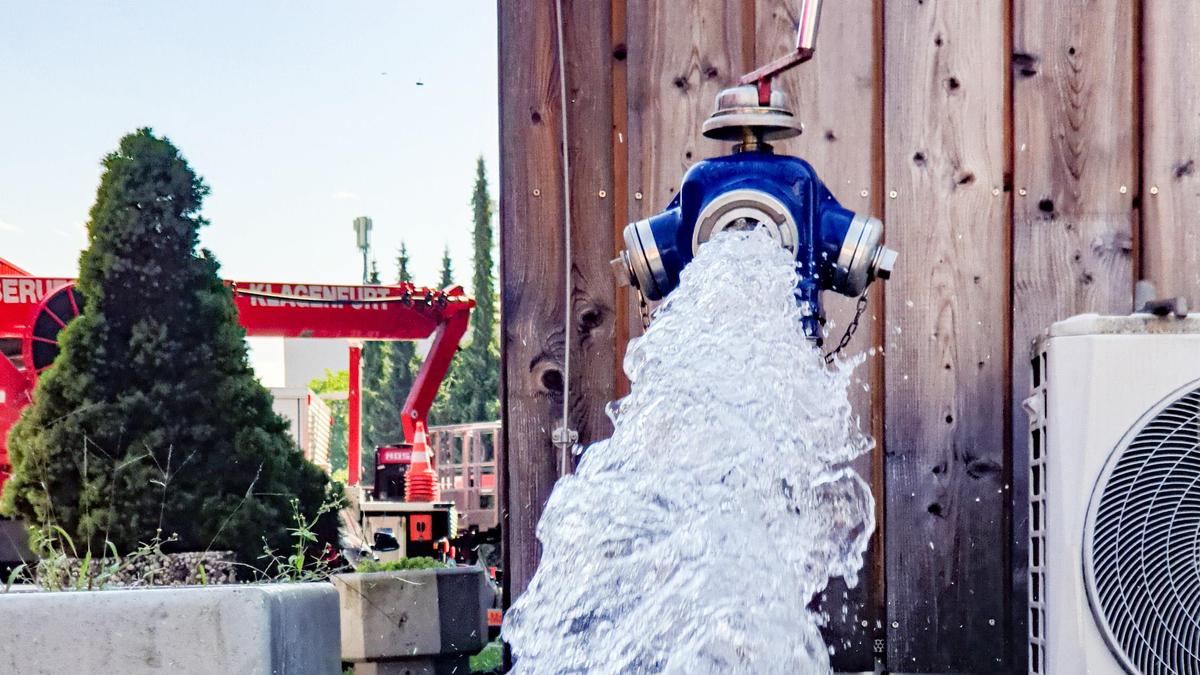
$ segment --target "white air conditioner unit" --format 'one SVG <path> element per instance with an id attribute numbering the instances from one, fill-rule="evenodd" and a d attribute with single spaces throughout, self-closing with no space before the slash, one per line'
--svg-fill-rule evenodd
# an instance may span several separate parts
<path id="1" fill-rule="evenodd" d="M 1057 323 L 1034 346 L 1032 395 L 1024 404 L 1030 416 L 1029 672 L 1053 675 L 1143 673 L 1200 674 L 1200 313 L 1181 319 L 1137 314 L 1130 316 L 1082 315 Z"/>

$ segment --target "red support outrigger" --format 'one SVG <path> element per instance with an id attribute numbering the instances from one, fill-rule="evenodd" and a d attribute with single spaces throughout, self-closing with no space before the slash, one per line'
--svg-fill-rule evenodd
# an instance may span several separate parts
<path id="1" fill-rule="evenodd" d="M 465 332 L 474 302 L 457 286 L 442 290 L 415 286 L 410 283 L 382 286 L 227 281 L 246 335 L 293 338 L 338 338 L 356 340 L 414 340 L 434 338 L 402 410 L 402 424 L 406 440 L 412 438 L 418 421 L 423 424 Z M 75 291 L 73 279 L 36 277 L 0 258 L 0 352 L 6 358 L 0 358 L 0 487 L 8 476 L 7 433 L 31 398 L 38 374 L 50 366 L 58 353 L 58 332 L 82 310 L 82 297 Z M 351 433 L 349 484 L 359 483 L 359 435 Z M 358 387 L 351 386 L 349 402 L 352 428 L 359 416 L 361 399 Z M 360 361 L 353 356 L 359 345 L 351 345 L 351 368 L 356 371 Z M 358 372 L 351 372 L 352 383 L 358 381 Z"/>

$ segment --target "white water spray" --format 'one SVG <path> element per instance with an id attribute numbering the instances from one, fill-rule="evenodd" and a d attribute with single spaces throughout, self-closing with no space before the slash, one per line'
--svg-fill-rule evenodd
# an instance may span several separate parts
<path id="1" fill-rule="evenodd" d="M 829 673 L 828 651 L 819 633 L 820 617 L 807 606 L 833 576 L 843 576 L 853 586 L 873 527 L 873 499 L 866 484 L 844 464 L 870 449 L 872 443 L 858 431 L 847 397 L 853 363 L 828 368 L 802 332 L 794 295 L 795 261 L 762 232 L 722 233 L 702 247 L 644 336 L 632 342 L 623 367 L 633 383 L 630 395 L 611 406 L 615 434 L 587 449 L 576 473 L 558 481 L 537 529 L 544 552 L 535 578 L 507 615 L 502 634 L 517 658 L 515 672 L 524 675 L 575 673 Z"/>

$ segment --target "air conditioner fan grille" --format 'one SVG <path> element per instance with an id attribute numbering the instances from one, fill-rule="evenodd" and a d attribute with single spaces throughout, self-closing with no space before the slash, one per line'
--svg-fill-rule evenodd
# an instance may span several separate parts
<path id="1" fill-rule="evenodd" d="M 1192 389 L 1145 419 L 1112 454 L 1095 493 L 1089 527 L 1085 534 L 1085 546 L 1090 555 L 1085 564 L 1091 606 L 1111 648 L 1122 658 L 1127 668 L 1146 675 L 1200 673 L 1200 389 Z"/>

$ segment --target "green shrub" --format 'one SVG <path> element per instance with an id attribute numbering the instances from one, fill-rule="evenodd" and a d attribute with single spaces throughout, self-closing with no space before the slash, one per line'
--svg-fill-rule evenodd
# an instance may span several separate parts
<path id="1" fill-rule="evenodd" d="M 208 250 L 198 250 L 199 230 L 208 222 L 199 215 L 208 188 L 169 141 L 144 128 L 123 138 L 118 149 L 103 160 L 104 171 L 88 223 L 88 247 L 81 255 L 78 289 L 86 302 L 82 314 L 60 333 L 61 354 L 40 378 L 32 399 L 8 437 L 13 474 L 3 490 L 4 512 L 22 516 L 52 543 L 58 527 L 83 551 L 129 553 L 162 534 L 165 551 L 233 550 L 241 561 L 253 565 L 264 546 L 280 551 L 292 548 L 293 500 L 307 522 L 315 521 L 310 549 L 317 553 L 337 541 L 337 512 L 318 513 L 333 495 L 328 478 L 296 450 L 283 419 L 273 412 L 271 396 L 254 377 L 230 290 L 220 280 L 217 261 Z"/>
<path id="2" fill-rule="evenodd" d="M 498 639 L 487 644 L 479 653 L 470 657 L 469 662 L 470 668 L 472 673 L 485 673 L 498 672 L 502 664 L 503 658 L 503 648 L 502 644 Z"/>
<path id="3" fill-rule="evenodd" d="M 395 561 L 381 562 L 369 560 L 361 561 L 357 566 L 357 572 L 362 573 L 384 572 L 393 571 L 446 568 L 448 566 L 430 557 L 403 558 Z"/>

